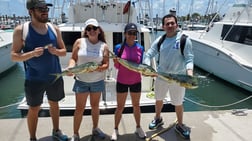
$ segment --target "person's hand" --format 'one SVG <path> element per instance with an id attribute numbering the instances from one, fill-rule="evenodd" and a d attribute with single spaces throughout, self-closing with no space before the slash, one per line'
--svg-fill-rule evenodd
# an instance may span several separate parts
<path id="1" fill-rule="evenodd" d="M 48 50 L 51 54 L 56 55 L 57 50 L 55 46 L 54 48 L 52 44 L 48 44 L 50 45 L 45 46 L 45 49 L 49 49 Z"/>
<path id="2" fill-rule="evenodd" d="M 103 70 L 102 66 L 98 66 L 96 70 L 94 71 L 102 72 L 104 69 Z"/>
<path id="3" fill-rule="evenodd" d="M 68 68 L 65 68 L 64 67 L 63 72 L 66 72 L 66 75 L 69 76 L 73 76 L 75 74 L 70 71 L 71 67 L 66 67 Z"/>
<path id="4" fill-rule="evenodd" d="M 36 48 L 32 51 L 33 57 L 38 57 L 42 55 L 43 55 L 44 51 L 44 47 L 38 47 Z"/>
<path id="5" fill-rule="evenodd" d="M 121 58 L 115 57 L 117 58 L 113 58 L 113 60 L 114 64 L 118 64 L 119 62 L 117 61 Z"/>

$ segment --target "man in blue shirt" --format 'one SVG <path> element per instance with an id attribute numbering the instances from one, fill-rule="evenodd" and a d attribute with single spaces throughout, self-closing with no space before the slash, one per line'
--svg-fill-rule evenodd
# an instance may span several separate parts
<path id="1" fill-rule="evenodd" d="M 157 72 L 171 73 L 193 75 L 193 60 L 194 56 L 192 50 L 192 44 L 189 38 L 186 39 L 186 43 L 182 55 L 180 48 L 180 39 L 182 34 L 178 29 L 177 19 L 175 15 L 171 14 L 167 14 L 169 15 L 164 16 L 162 20 L 163 28 L 166 33 L 166 37 L 158 50 L 158 43 L 161 38 L 161 36 L 155 40 L 150 48 L 145 55 L 144 63 L 150 65 L 151 59 L 155 57 L 159 53 L 159 61 L 157 68 Z M 149 125 L 149 129 L 154 129 L 158 127 L 163 124 L 161 115 L 161 111 L 163 107 L 163 100 L 166 96 L 166 94 L 170 94 L 171 102 L 175 107 L 177 118 L 176 130 L 180 135 L 186 139 L 190 139 L 190 131 L 184 126 L 183 121 L 183 100 L 185 93 L 185 88 L 174 82 L 170 83 L 167 82 L 158 77 L 157 77 L 154 88 L 155 92 L 155 97 L 156 101 L 155 110 L 156 114 L 154 119 Z"/>
<path id="2" fill-rule="evenodd" d="M 43 0 L 27 0 L 26 6 L 28 10 L 31 17 L 31 22 L 28 23 L 28 27 L 26 28 L 22 25 L 16 27 L 13 34 L 13 41 L 11 55 L 13 61 L 24 61 L 25 71 L 25 94 L 27 102 L 29 106 L 27 118 L 29 132 L 30 134 L 30 141 L 37 141 L 36 136 L 36 132 L 38 120 L 38 115 L 43 99 L 44 93 L 46 93 L 50 107 L 50 114 L 52 118 L 53 125 L 53 129 L 52 133 L 53 137 L 59 140 L 64 141 L 68 140 L 67 136 L 63 134 L 59 128 L 59 119 L 60 113 L 59 108 L 58 101 L 65 97 L 63 79 L 59 79 L 54 83 L 52 83 L 55 77 L 49 74 L 61 73 L 61 67 L 59 61 L 59 56 L 66 56 L 66 49 L 59 30 L 57 27 L 49 23 L 48 22 L 48 14 L 49 10 L 48 6 L 52 6 L 52 4 L 47 3 Z M 23 33 L 28 33 L 25 37 Z"/>

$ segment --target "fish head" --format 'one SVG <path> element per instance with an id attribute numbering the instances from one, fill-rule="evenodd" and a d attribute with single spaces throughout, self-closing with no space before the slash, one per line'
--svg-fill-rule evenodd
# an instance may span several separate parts
<path id="1" fill-rule="evenodd" d="M 181 83 L 181 87 L 182 86 L 189 89 L 193 89 L 198 88 L 198 79 L 195 77 L 191 76 L 187 76 L 187 80 L 186 78 L 185 81 Z"/>

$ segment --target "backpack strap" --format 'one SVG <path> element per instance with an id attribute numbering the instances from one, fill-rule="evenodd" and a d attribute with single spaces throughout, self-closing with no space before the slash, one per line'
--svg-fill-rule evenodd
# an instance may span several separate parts
<path id="1" fill-rule="evenodd" d="M 161 45 L 164 41 L 166 37 L 166 34 L 162 35 L 162 36 L 159 40 L 157 44 L 157 48 L 159 55 L 158 53 L 158 57 L 157 64 L 159 64 L 160 56 L 160 49 Z"/>
<path id="2" fill-rule="evenodd" d="M 57 33 L 55 28 L 53 24 L 49 22 L 47 22 L 47 24 L 53 32 L 56 37 L 57 37 Z"/>
<path id="3" fill-rule="evenodd" d="M 157 46 L 158 48 L 158 52 L 160 52 L 160 47 L 161 45 L 164 41 L 166 37 L 166 34 L 162 35 L 162 36 L 158 42 Z"/>
<path id="4" fill-rule="evenodd" d="M 24 42 L 26 38 L 29 30 L 29 27 L 30 21 L 26 22 L 22 25 L 22 39 Z"/>
<path id="5" fill-rule="evenodd" d="M 180 50 L 183 57 L 184 55 L 184 51 L 186 40 L 188 36 L 184 34 L 182 34 L 180 40 Z"/>

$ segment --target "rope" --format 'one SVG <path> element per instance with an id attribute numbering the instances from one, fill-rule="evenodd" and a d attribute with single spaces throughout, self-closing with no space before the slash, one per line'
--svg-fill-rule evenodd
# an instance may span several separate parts
<path id="1" fill-rule="evenodd" d="M 8 104 L 10 105 L 1 106 L 0 109 L 8 108 L 9 107 L 18 105 L 22 103 L 23 102 L 16 102 L 18 103 Z"/>
<path id="2" fill-rule="evenodd" d="M 199 103 L 192 100 L 186 97 L 184 97 L 184 99 L 195 104 L 203 107 L 214 108 L 220 108 L 227 107 L 238 104 L 247 100 L 251 98 L 252 98 L 252 94 L 251 96 L 249 96 L 243 99 L 236 102 L 224 105 L 208 105 Z"/>

